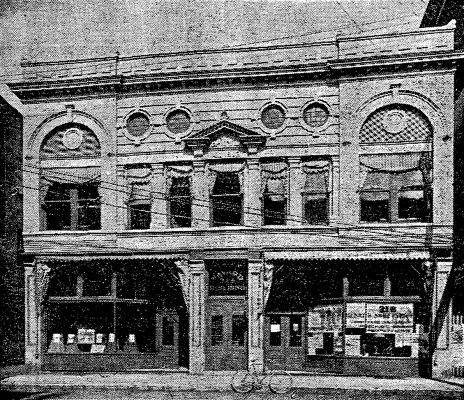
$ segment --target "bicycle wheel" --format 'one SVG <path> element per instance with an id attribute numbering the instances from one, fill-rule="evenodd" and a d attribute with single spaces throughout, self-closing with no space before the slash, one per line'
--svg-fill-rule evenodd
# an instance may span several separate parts
<path id="1" fill-rule="evenodd" d="M 283 394 L 288 392 L 292 388 L 293 384 L 293 379 L 291 375 L 285 371 L 281 371 L 283 372 L 278 372 L 272 373 L 269 383 L 269 388 L 271 392 L 278 394 Z"/>
<path id="2" fill-rule="evenodd" d="M 234 391 L 240 393 L 248 393 L 252 391 L 253 390 L 254 378 L 252 374 L 251 374 L 247 371 L 238 371 L 237 373 L 233 375 L 231 382 L 231 386 Z"/>

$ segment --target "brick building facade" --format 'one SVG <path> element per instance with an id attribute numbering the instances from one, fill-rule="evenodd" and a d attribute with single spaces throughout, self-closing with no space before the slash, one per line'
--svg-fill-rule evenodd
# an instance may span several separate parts
<path id="1" fill-rule="evenodd" d="M 187 367 L 192 374 L 210 370 L 245 369 L 253 363 L 270 368 L 358 375 L 410 376 L 429 374 L 433 350 L 430 342 L 438 289 L 446 279 L 452 263 L 454 32 L 453 23 L 443 27 L 340 36 L 312 42 L 137 55 L 23 63 L 23 79 L 9 86 L 28 105 L 24 125 L 24 237 L 26 293 L 26 361 L 53 370 L 122 370 Z"/>

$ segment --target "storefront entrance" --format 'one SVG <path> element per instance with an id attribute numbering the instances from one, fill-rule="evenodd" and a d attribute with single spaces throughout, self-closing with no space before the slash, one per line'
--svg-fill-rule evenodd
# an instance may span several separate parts
<path id="1" fill-rule="evenodd" d="M 206 341 L 205 349 L 206 355 L 206 370 L 233 370 L 246 369 L 247 363 L 247 330 L 246 301 L 245 297 L 238 296 L 233 298 L 209 298 L 207 306 Z"/>
<path id="2" fill-rule="evenodd" d="M 306 329 L 305 319 L 303 314 L 271 314 L 266 316 L 265 321 L 265 359 L 266 367 L 272 370 L 277 369 L 281 369 L 298 371 L 304 369 L 305 361 L 305 350 L 304 341 Z"/>

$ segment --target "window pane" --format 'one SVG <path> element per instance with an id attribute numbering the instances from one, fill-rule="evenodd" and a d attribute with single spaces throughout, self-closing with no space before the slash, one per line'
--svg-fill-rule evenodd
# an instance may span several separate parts
<path id="1" fill-rule="evenodd" d="M 75 268 L 55 267 L 54 269 L 54 273 L 50 275 L 49 292 L 48 292 L 50 296 L 77 296 L 77 272 Z"/>
<path id="2" fill-rule="evenodd" d="M 215 182 L 212 193 L 213 195 L 236 194 L 240 194 L 241 190 L 240 183 L 240 178 L 238 173 L 218 173 Z"/>
<path id="3" fill-rule="evenodd" d="M 270 319 L 270 345 L 273 346 L 281 346 L 281 317 L 279 316 L 271 316 Z"/>
<path id="4" fill-rule="evenodd" d="M 51 185 L 47 192 L 46 196 L 45 201 L 54 201 L 52 200 L 61 201 L 69 201 L 70 199 L 70 190 L 69 186 L 64 184 L 54 183 L 55 184 Z"/>
<path id="5" fill-rule="evenodd" d="M 209 295 L 246 295 L 246 264 L 240 260 L 232 260 L 228 261 L 223 260 L 216 262 L 208 263 L 208 277 Z"/>
<path id="6" fill-rule="evenodd" d="M 302 333 L 302 324 L 301 317 L 299 316 L 291 316 L 290 319 L 290 346 L 293 347 L 298 347 L 302 345 L 301 335 Z"/>
<path id="7" fill-rule="evenodd" d="M 264 195 L 263 202 L 263 225 L 286 225 L 286 199 L 281 196 Z"/>
<path id="8" fill-rule="evenodd" d="M 399 192 L 398 207 L 398 219 L 409 219 L 422 221 L 426 221 L 426 210 L 423 190 L 402 190 Z"/>
<path id="9" fill-rule="evenodd" d="M 154 305 L 144 304 L 121 304 L 117 306 L 117 338 L 120 345 L 124 350 L 128 351 L 129 341 L 129 335 L 135 335 L 135 341 L 137 349 L 142 352 L 154 352 L 156 344 L 156 309 Z"/>
<path id="10" fill-rule="evenodd" d="M 240 346 L 244 346 L 247 329 L 247 318 L 243 315 L 233 315 L 232 318 L 232 344 Z"/>
<path id="11" fill-rule="evenodd" d="M 328 224 L 328 198 L 326 197 L 316 198 L 316 196 L 306 196 L 304 204 L 304 214 L 306 223 L 313 225 L 322 225 Z"/>
<path id="12" fill-rule="evenodd" d="M 83 279 L 83 296 L 111 296 L 111 291 L 112 271 L 110 267 L 102 266 L 96 266 L 93 268 L 91 267 L 83 269 L 82 273 Z"/>
<path id="13" fill-rule="evenodd" d="M 46 202 L 46 229 L 51 230 L 71 230 L 71 202 L 58 202 L 54 201 L 52 202 Z"/>
<path id="14" fill-rule="evenodd" d="M 170 226 L 174 228 L 177 227 L 191 227 L 191 200 L 190 196 L 184 197 L 171 197 L 170 202 Z"/>
<path id="15" fill-rule="evenodd" d="M 100 205 L 98 201 L 79 201 L 78 208 L 78 224 L 77 229 L 86 230 L 93 230 L 100 229 Z"/>
<path id="16" fill-rule="evenodd" d="M 130 229 L 149 229 L 151 221 L 151 208 L 150 204 L 131 204 L 130 207 Z"/>
<path id="17" fill-rule="evenodd" d="M 165 345 L 170 345 L 170 346 L 174 345 L 174 322 L 172 318 L 173 317 L 165 317 L 167 316 L 163 317 L 162 336 L 162 344 Z"/>
<path id="18" fill-rule="evenodd" d="M 217 316 L 212 316 L 211 325 L 211 345 L 213 346 L 222 345 L 223 341 L 223 316 L 221 315 L 215 315 Z"/>
<path id="19" fill-rule="evenodd" d="M 78 199 L 81 200 L 94 200 L 99 199 L 98 187 L 95 185 L 83 185 L 78 187 Z"/>
<path id="20" fill-rule="evenodd" d="M 362 192 L 360 201 L 361 203 L 361 221 L 370 222 L 388 222 L 389 218 L 389 199 L 388 201 L 389 193 L 387 192 Z"/>
<path id="21" fill-rule="evenodd" d="M 214 196 L 212 199 L 213 226 L 237 226 L 242 224 L 242 199 L 240 195 L 236 196 Z"/>

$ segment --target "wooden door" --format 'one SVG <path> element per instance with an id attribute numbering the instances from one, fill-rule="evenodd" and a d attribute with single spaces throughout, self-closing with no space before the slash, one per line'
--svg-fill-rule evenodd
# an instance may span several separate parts
<path id="1" fill-rule="evenodd" d="M 304 341 L 306 329 L 305 320 L 303 315 L 294 314 L 290 315 L 274 314 L 265 317 L 265 363 L 266 367 L 272 370 L 276 369 L 292 371 L 304 370 L 305 360 L 305 350 Z"/>
<path id="2" fill-rule="evenodd" d="M 247 365 L 247 328 L 248 324 L 246 314 L 246 301 L 244 296 L 228 297 L 221 297 L 209 298 L 207 306 L 206 337 L 205 344 L 206 370 L 233 370 L 246 369 Z"/>

